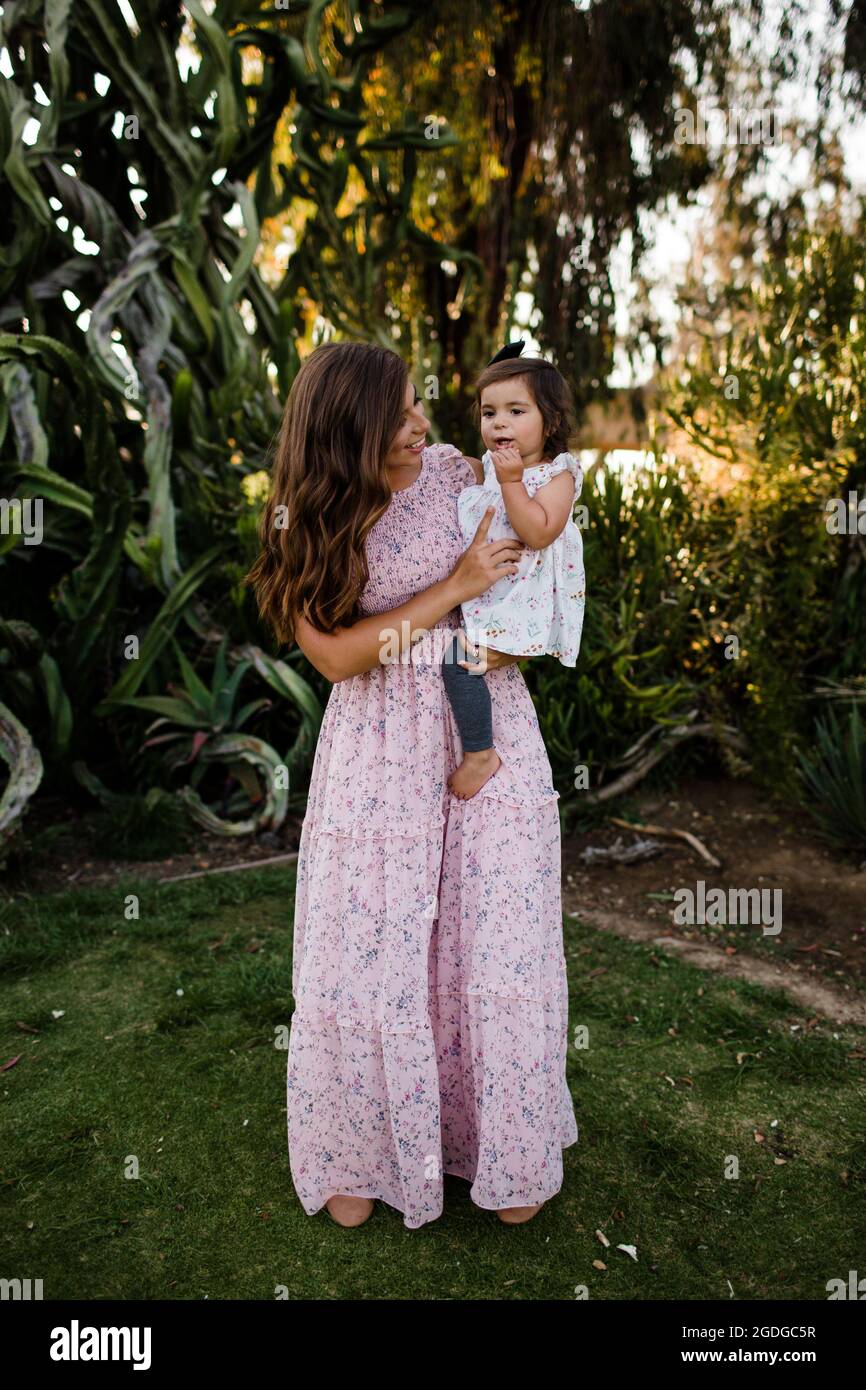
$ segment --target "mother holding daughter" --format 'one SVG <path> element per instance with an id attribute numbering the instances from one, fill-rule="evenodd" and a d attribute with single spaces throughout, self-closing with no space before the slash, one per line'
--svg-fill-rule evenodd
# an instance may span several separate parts
<path id="1" fill-rule="evenodd" d="M 281 642 L 296 644 L 333 685 L 318 738 L 297 864 L 287 1098 L 288 1157 L 295 1190 L 309 1216 L 324 1207 L 341 1226 L 360 1226 L 378 1198 L 401 1211 L 407 1228 L 418 1228 L 442 1214 L 444 1173 L 471 1182 L 470 1199 L 510 1224 L 528 1220 L 562 1187 L 562 1151 L 579 1137 L 565 1075 L 568 1001 L 562 933 L 560 832 L 557 797 L 534 706 L 517 664 L 522 654 L 508 639 L 480 651 L 484 677 L 470 660 L 460 669 L 489 692 L 495 769 L 451 786 L 465 756 L 457 717 L 463 701 L 442 672 L 462 617 L 487 591 L 524 572 L 527 553 L 515 533 L 487 536 L 498 514 L 488 505 L 469 545 L 461 530 L 458 497 L 465 489 L 489 486 L 492 506 L 501 504 L 487 454 L 484 468 L 448 444 L 426 446 L 429 421 L 400 356 L 368 343 L 335 343 L 316 348 L 299 371 L 287 400 L 261 532 L 263 549 L 250 573 L 261 613 Z M 539 451 L 525 452 L 526 426 L 502 432 L 504 399 L 494 401 L 508 476 L 517 477 L 514 448 L 534 465 Z M 544 395 L 530 389 L 538 359 L 526 359 L 527 377 L 505 374 L 539 411 L 544 439 L 561 437 L 564 421 L 545 420 Z M 535 501 L 533 544 L 544 537 L 544 498 Z"/>

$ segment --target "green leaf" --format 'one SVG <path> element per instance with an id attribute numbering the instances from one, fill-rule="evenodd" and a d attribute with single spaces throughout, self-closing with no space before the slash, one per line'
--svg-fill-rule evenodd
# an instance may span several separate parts
<path id="1" fill-rule="evenodd" d="M 133 695 L 153 667 L 165 647 L 169 643 L 176 626 L 197 589 L 202 585 L 212 569 L 216 568 L 223 558 L 222 548 L 216 545 L 201 555 L 179 579 L 155 616 L 141 646 L 139 659 L 128 663 L 125 671 L 96 709 L 98 715 L 108 714 L 118 701 Z"/>

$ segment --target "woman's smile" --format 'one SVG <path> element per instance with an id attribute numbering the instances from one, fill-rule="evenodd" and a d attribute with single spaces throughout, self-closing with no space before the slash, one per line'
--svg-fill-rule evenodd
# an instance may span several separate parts
<path id="1" fill-rule="evenodd" d="M 420 396 L 411 381 L 406 382 L 402 416 L 385 458 L 385 465 L 390 474 L 391 481 L 402 476 L 403 471 L 410 467 L 421 466 L 421 457 L 430 427 L 430 422 L 424 411 Z"/>

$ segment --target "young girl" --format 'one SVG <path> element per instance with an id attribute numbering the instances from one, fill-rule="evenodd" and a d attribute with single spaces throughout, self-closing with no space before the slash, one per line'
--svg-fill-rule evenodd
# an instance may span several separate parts
<path id="1" fill-rule="evenodd" d="M 582 486 L 582 470 L 576 458 L 567 450 L 571 413 L 569 385 L 545 359 L 509 357 L 501 361 L 501 353 L 481 374 L 475 387 L 482 439 L 487 448 L 482 461 L 472 460 L 479 484 L 463 489 L 458 496 L 458 518 L 465 541 L 470 542 L 487 507 L 496 506 L 487 536 L 491 540 L 517 535 L 529 548 L 516 573 L 504 574 L 483 595 L 461 603 L 465 632 L 459 629 L 442 662 L 443 680 L 461 737 L 464 760 L 447 781 L 452 792 L 462 800 L 474 796 L 502 764 L 493 746 L 491 704 L 482 661 L 473 665 L 461 658 L 470 644 L 512 654 L 556 656 L 566 667 L 575 667 L 583 624 L 585 581 L 581 533 L 571 518 L 574 501 Z"/>

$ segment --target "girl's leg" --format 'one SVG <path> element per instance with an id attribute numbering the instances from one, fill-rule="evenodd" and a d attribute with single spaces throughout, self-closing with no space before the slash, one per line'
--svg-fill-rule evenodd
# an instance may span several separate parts
<path id="1" fill-rule="evenodd" d="M 445 654 L 441 666 L 443 680 L 461 737 L 464 753 L 491 750 L 493 745 L 492 728 L 492 710 L 489 692 L 483 675 L 469 671 L 457 663 L 466 657 L 456 634 Z"/>
<path id="2" fill-rule="evenodd" d="M 448 784 L 454 794 L 463 799 L 473 796 L 495 772 L 500 765 L 500 760 L 493 747 L 491 699 L 483 674 L 471 672 L 457 663 L 466 656 L 456 634 L 445 653 L 441 667 L 444 684 L 461 737 L 464 757 L 460 767 L 449 777 Z"/>

